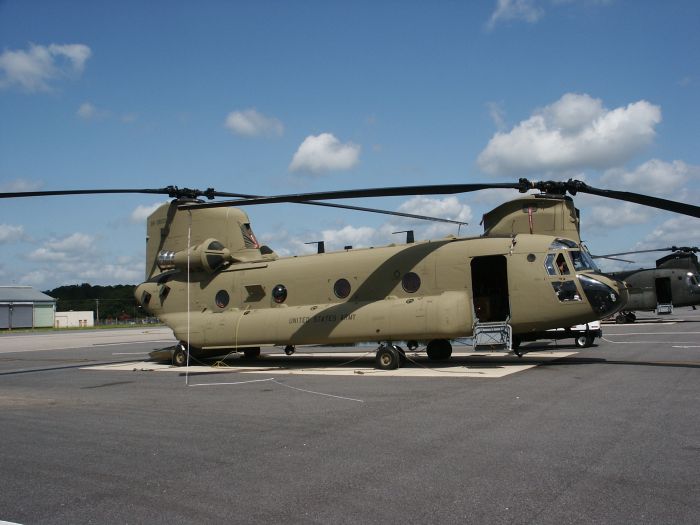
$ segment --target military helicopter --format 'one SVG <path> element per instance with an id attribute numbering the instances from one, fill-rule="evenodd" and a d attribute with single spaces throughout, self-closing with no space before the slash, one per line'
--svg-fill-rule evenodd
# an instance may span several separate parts
<path id="1" fill-rule="evenodd" d="M 487 232 L 481 237 L 444 239 L 280 258 L 271 248 L 258 244 L 243 206 L 284 202 L 355 208 L 323 201 L 350 198 L 463 193 L 492 188 L 511 188 L 523 193 L 536 189 L 542 193 L 542 204 L 550 197 L 567 200 L 566 193 L 585 192 L 700 217 L 700 207 L 628 192 L 598 189 L 577 180 L 537 182 L 521 179 L 516 183 L 456 184 L 351 190 L 263 197 L 171 187 L 139 190 L 72 190 L 2 193 L 0 198 L 105 193 L 137 193 L 166 194 L 174 199 L 151 214 L 147 221 L 146 280 L 137 287 L 134 295 L 141 306 L 169 326 L 181 343 L 172 349 L 172 363 L 182 367 L 191 358 L 238 351 L 250 358 L 258 357 L 262 345 L 284 346 L 289 354 L 300 344 L 341 344 L 377 341 L 376 367 L 387 370 L 399 367 L 404 354 L 400 341 L 413 350 L 424 343 L 429 359 L 448 359 L 452 351 L 450 339 L 488 334 L 494 325 L 507 336 L 501 341 L 510 350 L 512 336 L 588 322 L 615 314 L 627 304 L 628 292 L 625 283 L 599 273 L 588 252 L 578 238 L 578 219 L 531 213 L 518 204 L 507 206 L 490 218 Z M 520 234 L 514 226 L 528 224 L 528 234 Z M 219 197 L 237 197 L 233 200 L 212 200 Z"/>
<path id="2" fill-rule="evenodd" d="M 625 280 L 629 287 L 629 300 L 623 310 L 619 312 L 615 318 L 617 323 L 630 323 L 636 320 L 635 311 L 653 311 L 658 315 L 665 315 L 672 314 L 674 307 L 695 307 L 700 304 L 700 268 L 697 257 L 698 247 L 673 247 L 615 253 L 596 257 L 612 257 L 642 253 L 665 251 L 673 252 L 656 261 L 656 268 L 614 272 L 606 274 L 615 279 Z"/>

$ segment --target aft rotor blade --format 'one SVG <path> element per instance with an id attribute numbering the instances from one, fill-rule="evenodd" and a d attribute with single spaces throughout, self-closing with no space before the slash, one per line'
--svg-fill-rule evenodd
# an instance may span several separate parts
<path id="1" fill-rule="evenodd" d="M 313 201 L 376 197 L 403 196 L 450 194 L 464 193 L 488 189 L 521 189 L 522 185 L 518 183 L 482 183 L 478 184 L 461 184 L 427 185 L 395 187 L 374 188 L 308 193 L 282 195 L 276 196 L 245 198 L 232 201 L 221 201 L 209 203 L 195 204 L 183 206 L 190 209 L 280 203 L 300 203 Z"/>
<path id="2" fill-rule="evenodd" d="M 678 251 L 683 252 L 692 252 L 696 253 L 699 251 L 698 247 L 682 247 L 672 246 L 663 248 L 653 249 L 640 250 L 624 252 L 610 254 L 597 256 L 593 256 L 593 258 L 611 258 L 615 256 L 633 254 L 655 252 L 663 251 L 676 252 Z"/>
<path id="3" fill-rule="evenodd" d="M 50 190 L 15 192 L 6 192 L 0 193 L 0 198 L 16 198 L 31 197 L 52 196 L 75 195 L 114 194 L 154 194 L 167 195 L 172 198 L 193 198 L 204 197 L 211 199 L 218 197 L 236 197 L 240 196 L 239 194 L 219 192 L 211 188 L 204 190 L 185 188 L 180 188 L 176 186 L 169 186 L 161 188 L 135 189 L 91 189 L 69 190 Z"/>

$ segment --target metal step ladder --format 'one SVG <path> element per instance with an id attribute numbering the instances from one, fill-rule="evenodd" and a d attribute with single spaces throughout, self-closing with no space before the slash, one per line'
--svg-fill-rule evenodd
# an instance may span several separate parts
<path id="1" fill-rule="evenodd" d="M 512 328 L 509 323 L 510 316 L 505 321 L 489 322 L 482 322 L 477 319 L 473 328 L 473 346 L 474 350 L 503 350 L 509 352 L 512 350 Z"/>
<path id="2" fill-rule="evenodd" d="M 673 304 L 663 304 L 659 303 L 658 305 L 657 303 L 656 314 L 659 315 L 668 315 L 673 313 Z"/>

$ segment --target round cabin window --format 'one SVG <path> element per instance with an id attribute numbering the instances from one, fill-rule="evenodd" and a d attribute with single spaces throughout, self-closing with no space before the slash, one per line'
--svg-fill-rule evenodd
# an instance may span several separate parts
<path id="1" fill-rule="evenodd" d="M 409 272 L 404 275 L 402 279 L 402 286 L 405 291 L 409 293 L 415 293 L 420 288 L 421 282 L 420 278 L 417 274 L 413 272 Z"/>
<path id="2" fill-rule="evenodd" d="M 287 290 L 285 286 L 280 283 L 273 288 L 272 293 L 273 300 L 278 304 L 282 303 L 286 300 L 287 296 Z"/>
<path id="3" fill-rule="evenodd" d="M 224 290 L 220 290 L 216 295 L 215 298 L 215 302 L 218 308 L 224 308 L 228 305 L 229 301 L 229 296 L 228 292 Z"/>
<path id="4" fill-rule="evenodd" d="M 336 281 L 334 285 L 334 292 L 337 297 L 341 299 L 347 298 L 349 296 L 351 289 L 351 285 L 347 279 L 341 278 Z"/>

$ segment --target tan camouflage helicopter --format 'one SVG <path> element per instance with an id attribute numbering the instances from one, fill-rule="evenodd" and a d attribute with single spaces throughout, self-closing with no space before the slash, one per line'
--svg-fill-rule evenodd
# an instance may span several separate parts
<path id="1" fill-rule="evenodd" d="M 510 351 L 513 336 L 594 321 L 612 315 L 623 308 L 629 296 L 624 283 L 600 274 L 578 235 L 578 214 L 566 193 L 585 192 L 700 217 L 700 207 L 633 193 L 597 189 L 580 182 L 534 182 L 522 179 L 515 183 L 457 184 L 366 189 L 265 197 L 171 187 L 140 190 L 74 190 L 3 193 L 0 198 L 103 193 L 141 193 L 166 194 L 174 199 L 147 218 L 146 280 L 136 288 L 135 297 L 144 309 L 168 325 L 181 342 L 171 350 L 173 364 L 183 366 L 193 357 L 220 355 L 235 351 L 255 359 L 264 345 L 282 346 L 291 355 L 296 345 L 377 342 L 376 366 L 381 369 L 399 368 L 405 354 L 401 342 L 413 351 L 424 343 L 429 359 L 448 359 L 452 352 L 451 340 L 473 336 L 475 340 L 490 339 Z M 289 257 L 279 257 L 273 250 L 256 242 L 247 214 L 238 207 L 284 201 L 395 214 L 387 211 L 322 202 L 336 199 L 462 193 L 492 188 L 510 188 L 525 193 L 536 189 L 542 193 L 507 203 L 485 216 L 485 232 L 481 237 L 444 239 Z M 205 202 L 199 198 L 235 197 L 235 199 Z"/>

